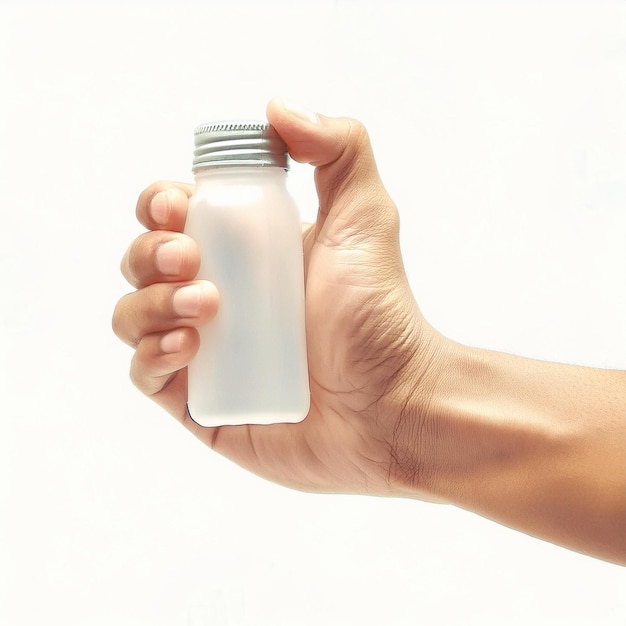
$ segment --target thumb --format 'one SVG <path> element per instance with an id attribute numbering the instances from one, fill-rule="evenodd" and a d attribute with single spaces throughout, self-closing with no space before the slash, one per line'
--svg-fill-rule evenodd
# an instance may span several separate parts
<path id="1" fill-rule="evenodd" d="M 317 229 L 319 233 L 324 226 L 329 236 L 332 225 L 332 239 L 348 230 L 363 237 L 376 231 L 380 235 L 380 230 L 396 235 L 398 221 L 396 208 L 386 192 L 379 177 L 368 134 L 364 126 L 356 120 L 348 118 L 333 118 L 306 111 L 280 99 L 274 99 L 268 104 L 267 115 L 269 121 L 287 144 L 290 154 L 294 160 L 311 164 L 316 167 L 315 180 L 320 203 Z M 344 232 L 339 234 L 337 227 Z"/>

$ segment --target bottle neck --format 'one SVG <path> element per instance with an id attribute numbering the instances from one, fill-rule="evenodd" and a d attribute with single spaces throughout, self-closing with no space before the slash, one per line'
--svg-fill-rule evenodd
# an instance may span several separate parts
<path id="1" fill-rule="evenodd" d="M 271 180 L 277 183 L 286 183 L 287 172 L 283 167 L 267 166 L 245 166 L 225 166 L 200 168 L 194 171 L 194 177 L 197 184 L 204 182 L 210 182 L 219 180 L 219 184 L 241 184 L 247 181 L 253 184 L 262 180 Z"/>

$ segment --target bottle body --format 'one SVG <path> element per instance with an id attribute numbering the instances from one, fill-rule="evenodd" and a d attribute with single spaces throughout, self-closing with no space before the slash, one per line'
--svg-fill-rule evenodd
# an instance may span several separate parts
<path id="1" fill-rule="evenodd" d="M 204 426 L 298 422 L 308 414 L 310 400 L 306 352 L 303 265 L 301 226 L 297 208 L 286 188 L 286 172 L 280 167 L 259 167 L 243 165 L 210 168 L 196 172 L 196 193 L 190 198 L 185 232 L 195 240 L 200 248 L 201 264 L 197 278 L 212 281 L 220 293 L 220 306 L 216 318 L 199 329 L 201 341 L 199 352 L 188 367 L 188 410 L 193 420 Z"/>

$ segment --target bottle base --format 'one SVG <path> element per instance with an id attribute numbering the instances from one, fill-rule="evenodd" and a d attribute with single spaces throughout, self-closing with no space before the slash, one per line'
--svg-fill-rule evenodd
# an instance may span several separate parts
<path id="1" fill-rule="evenodd" d="M 303 421 L 308 412 L 308 408 L 304 411 L 251 412 L 243 413 L 227 413 L 204 415 L 200 412 L 192 412 L 187 403 L 187 413 L 191 420 L 202 427 L 234 426 L 241 425 L 267 425 L 283 423 L 290 423 L 294 424 Z"/>

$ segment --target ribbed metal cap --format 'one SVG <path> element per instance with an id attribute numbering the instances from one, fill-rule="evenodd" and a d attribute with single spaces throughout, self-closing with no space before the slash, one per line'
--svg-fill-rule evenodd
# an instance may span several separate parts
<path id="1" fill-rule="evenodd" d="M 196 128 L 194 134 L 195 145 L 193 165 L 194 172 L 204 168 L 222 166 L 274 166 L 288 169 L 288 151 L 287 146 L 272 126 L 268 122 L 248 121 L 225 121 L 205 124 Z"/>

